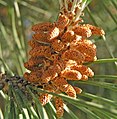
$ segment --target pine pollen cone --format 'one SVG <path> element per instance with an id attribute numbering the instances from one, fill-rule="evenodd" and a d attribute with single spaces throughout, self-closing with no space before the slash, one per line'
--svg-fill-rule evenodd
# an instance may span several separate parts
<path id="1" fill-rule="evenodd" d="M 52 84 L 60 88 L 61 87 L 64 85 L 68 84 L 66 79 L 62 77 L 56 77 L 53 81 L 52 79 Z"/>
<path id="2" fill-rule="evenodd" d="M 55 99 L 55 103 L 56 113 L 58 118 L 62 117 L 64 112 L 63 105 L 64 107 L 64 103 L 62 99 L 63 98 L 57 97 Z"/>
<path id="3" fill-rule="evenodd" d="M 98 27 L 88 24 L 86 24 L 82 25 L 90 29 L 92 33 L 92 35 L 99 35 L 100 36 L 105 35 L 105 34 L 104 30 Z"/>
<path id="4" fill-rule="evenodd" d="M 76 34 L 81 36 L 84 37 L 88 38 L 89 37 L 93 34 L 92 33 L 90 29 L 91 28 L 89 28 L 85 26 L 80 25 L 74 28 L 73 29 L 74 33 L 76 33 Z"/>
<path id="5" fill-rule="evenodd" d="M 71 66 L 70 68 L 71 70 L 75 70 L 79 71 L 82 75 L 85 75 L 89 77 L 93 77 L 94 76 L 94 72 L 88 67 L 84 65 L 78 65 L 74 66 Z"/>
<path id="6" fill-rule="evenodd" d="M 73 87 L 76 92 L 76 94 L 80 94 L 82 91 L 83 90 L 77 87 L 73 86 Z"/>
<path id="7" fill-rule="evenodd" d="M 49 42 L 53 41 L 53 39 L 57 38 L 59 35 L 59 29 L 55 26 L 49 29 L 50 30 L 43 32 L 45 31 L 36 32 L 35 35 L 34 33 L 32 37 L 34 38 L 32 39 L 42 42 Z"/>
<path id="8" fill-rule="evenodd" d="M 59 15 L 57 22 L 55 23 L 58 28 L 59 28 L 60 32 L 63 32 L 66 26 L 67 28 L 69 21 L 69 20 L 67 16 L 63 15 Z"/>
<path id="9" fill-rule="evenodd" d="M 44 105 L 48 103 L 52 97 L 53 96 L 47 93 L 43 94 L 41 94 L 39 98 L 39 102 L 40 101 L 42 105 Z"/>
<path id="10" fill-rule="evenodd" d="M 80 52 L 86 57 L 87 56 L 92 57 L 94 60 L 94 58 L 96 55 L 96 48 L 95 44 L 91 43 L 91 41 L 87 40 L 82 40 L 78 41 L 74 43 L 75 42 L 71 43 L 70 48 Z"/>
<path id="11" fill-rule="evenodd" d="M 75 39 L 75 35 L 73 31 L 68 31 L 66 32 L 65 32 L 61 38 L 62 38 L 62 42 L 71 42 Z"/>
<path id="12" fill-rule="evenodd" d="M 83 54 L 77 50 L 68 50 L 64 52 L 61 57 L 63 58 L 61 59 L 68 60 L 73 60 L 77 62 L 78 64 L 82 64 L 84 62 L 85 58 Z"/>
<path id="13" fill-rule="evenodd" d="M 38 56 L 43 57 L 50 57 L 51 55 L 51 50 L 49 46 L 38 46 L 40 47 L 36 47 L 30 50 L 29 54 L 34 57 L 40 57 Z"/>
<path id="14" fill-rule="evenodd" d="M 72 87 L 74 86 L 72 86 L 69 84 L 68 83 L 67 90 L 65 93 L 69 96 L 75 98 L 76 98 L 76 92 L 74 88 Z"/>
<path id="15" fill-rule="evenodd" d="M 81 80 L 82 76 L 80 72 L 75 70 L 68 70 L 70 69 L 66 70 L 68 69 L 62 71 L 60 76 L 65 78 L 69 80 Z"/>
<path id="16" fill-rule="evenodd" d="M 42 73 L 41 71 L 37 71 L 35 72 L 28 73 L 27 71 L 24 75 L 24 76 L 29 82 L 36 83 L 41 81 L 41 77 Z M 37 72 L 38 72 L 38 73 L 37 74 Z"/>
<path id="17" fill-rule="evenodd" d="M 61 71 L 61 70 L 60 66 L 56 65 L 52 66 L 50 66 L 43 74 L 41 78 L 43 83 L 48 83 L 51 79 L 52 81 L 55 77 L 59 76 L 58 75 Z"/>
<path id="18" fill-rule="evenodd" d="M 53 23 L 48 22 L 36 24 L 37 25 L 32 26 L 32 29 L 34 33 L 32 37 L 33 39 L 28 42 L 28 45 L 32 48 L 29 52 L 30 57 L 29 59 L 24 65 L 29 71 L 30 69 L 30 73 L 26 72 L 25 74 L 24 72 L 24 78 L 28 81 L 34 84 L 39 85 L 45 90 L 56 93 L 64 93 L 73 98 L 76 98 L 76 94 L 80 94 L 82 91 L 80 88 L 72 86 L 69 82 L 68 80 L 88 80 L 88 77 L 93 77 L 94 73 L 91 68 L 90 68 L 84 64 L 87 62 L 92 62 L 96 60 L 96 45 L 86 38 L 90 37 L 93 35 L 99 35 L 101 36 L 105 34 L 103 30 L 100 28 L 93 26 L 89 24 L 85 24 L 81 25 L 80 22 L 80 18 L 78 21 L 74 22 L 72 21 L 74 17 L 74 14 L 70 13 L 64 9 L 64 13 L 60 14 L 57 21 Z M 53 96 L 47 93 L 41 94 L 39 92 L 39 99 L 42 105 L 44 105 L 54 98 L 55 100 L 56 113 L 58 117 L 64 116 L 63 115 L 64 111 L 63 107 L 64 103 L 62 99 L 63 98 L 55 97 L 51 97 Z M 68 7 L 71 9 L 71 2 Z"/>
<path id="19" fill-rule="evenodd" d="M 44 32 L 48 31 L 55 26 L 54 24 L 49 22 L 44 22 L 46 23 L 40 23 L 32 26 L 32 29 L 33 31 L 38 33 L 41 32 L 41 33 Z"/>

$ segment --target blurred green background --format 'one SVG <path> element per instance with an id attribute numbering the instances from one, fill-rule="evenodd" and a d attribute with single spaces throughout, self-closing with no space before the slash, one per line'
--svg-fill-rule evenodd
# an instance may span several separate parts
<path id="1" fill-rule="evenodd" d="M 23 63 L 27 61 L 28 57 L 28 51 L 29 49 L 27 45 L 27 41 L 31 39 L 31 33 L 32 35 L 31 26 L 37 23 L 48 21 L 53 22 L 56 20 L 59 12 L 59 4 L 58 0 L 0 0 L 0 71 L 4 72 L 5 71 L 9 72 L 9 74 L 13 74 L 11 73 L 22 75 L 26 70 L 23 65 Z M 89 66 L 94 70 L 96 76 L 95 76 L 94 80 L 91 79 L 92 82 L 88 84 L 85 82 L 86 83 L 79 82 L 73 85 L 79 85 L 77 86 L 82 87 L 83 91 L 93 95 L 109 99 L 109 100 L 116 101 L 117 99 L 117 92 L 113 90 L 111 90 L 111 85 L 112 87 L 116 85 L 117 85 L 117 60 L 113 59 L 117 57 L 117 4 L 116 0 L 92 0 L 92 1 L 86 9 L 85 9 L 83 18 L 85 23 L 87 23 L 98 26 L 104 29 L 105 33 L 106 33 L 105 37 L 91 37 L 90 39 L 96 44 L 97 48 L 97 56 L 99 60 L 102 59 L 106 59 L 103 61 L 98 62 L 100 63 L 93 63 Z M 74 107 L 70 105 L 70 109 L 81 119 L 91 119 L 85 111 L 83 111 Z M 111 106 L 107 105 L 99 100 L 97 98 L 97 100 L 90 98 L 86 96 L 80 95 L 79 97 L 84 100 L 104 105 L 106 108 L 110 108 Z M 67 116 L 67 112 L 65 115 L 67 119 L 71 119 L 71 117 Z M 117 107 L 112 106 L 112 110 L 113 109 L 117 109 Z M 108 62 L 108 58 L 110 59 Z"/>

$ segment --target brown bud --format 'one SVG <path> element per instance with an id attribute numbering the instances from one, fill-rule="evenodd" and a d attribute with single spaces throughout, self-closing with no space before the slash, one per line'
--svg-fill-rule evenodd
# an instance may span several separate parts
<path id="1" fill-rule="evenodd" d="M 72 31 L 69 31 L 65 32 L 61 38 L 63 43 L 64 41 L 66 43 L 67 42 L 71 42 L 75 39 L 74 32 Z"/>
<path id="2" fill-rule="evenodd" d="M 66 78 L 68 80 L 81 80 L 82 76 L 80 72 L 75 70 L 63 70 L 60 75 L 62 77 Z"/>
<path id="3" fill-rule="evenodd" d="M 73 86 L 74 90 L 75 88 L 76 94 L 80 94 L 82 91 L 83 90 L 77 87 Z"/>
<path id="4" fill-rule="evenodd" d="M 39 101 L 40 101 L 42 105 L 44 105 L 48 103 L 52 97 L 52 95 L 46 93 L 39 96 Z"/>
<path id="5" fill-rule="evenodd" d="M 39 23 L 32 26 L 32 30 L 35 32 L 39 32 L 48 31 L 54 26 L 54 24 L 49 22 L 44 22 L 46 23 Z"/>
<path id="6" fill-rule="evenodd" d="M 63 108 L 64 104 L 63 106 L 64 103 L 62 99 L 63 98 L 57 97 L 55 99 L 55 105 L 57 117 L 59 118 L 63 116 L 64 110 Z"/>
<path id="7" fill-rule="evenodd" d="M 93 35 L 99 35 L 100 36 L 105 35 L 105 34 L 104 30 L 98 27 L 88 24 L 86 24 L 82 25 L 88 27 L 91 31 Z"/>
<path id="8" fill-rule="evenodd" d="M 89 77 L 93 77 L 94 76 L 94 72 L 88 67 L 84 65 L 74 65 L 76 66 L 71 66 L 70 69 L 79 71 L 82 75 L 85 75 Z"/>
<path id="9" fill-rule="evenodd" d="M 40 47 L 36 47 L 30 50 L 29 54 L 33 57 L 39 57 L 37 56 L 44 57 L 50 57 L 51 55 L 51 50 L 49 46 L 38 46 Z"/>
<path id="10" fill-rule="evenodd" d="M 66 60 L 73 60 L 77 62 L 78 64 L 82 64 L 83 63 L 85 59 L 84 55 L 80 52 L 75 50 L 68 50 L 64 52 L 61 57 Z"/>
<path id="11" fill-rule="evenodd" d="M 58 28 L 59 28 L 60 32 L 63 32 L 65 27 L 67 27 L 68 23 L 69 23 L 69 19 L 64 15 L 60 15 L 57 22 L 55 23 Z"/>
<path id="12" fill-rule="evenodd" d="M 70 46 L 70 48 L 81 52 L 82 54 L 86 56 L 90 56 L 95 57 L 96 55 L 96 48 L 95 44 L 91 43 L 91 41 L 87 40 L 81 40 L 75 43 L 72 43 Z"/>
<path id="13" fill-rule="evenodd" d="M 83 37 L 86 37 L 87 38 L 91 36 L 92 34 L 91 30 L 87 27 L 85 26 L 80 25 L 73 28 L 74 34 L 75 32 L 78 36 L 79 35 Z"/>
<path id="14" fill-rule="evenodd" d="M 39 83 L 41 80 L 42 71 L 41 70 L 37 70 L 39 71 L 29 73 L 27 72 L 24 74 L 24 78 L 30 82 L 37 83 Z"/>

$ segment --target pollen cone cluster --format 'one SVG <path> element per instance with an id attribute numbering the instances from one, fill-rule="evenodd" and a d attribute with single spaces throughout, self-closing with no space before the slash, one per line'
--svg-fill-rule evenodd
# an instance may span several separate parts
<path id="1" fill-rule="evenodd" d="M 87 24 L 75 24 L 69 27 L 69 25 L 71 21 L 69 17 L 63 14 L 60 14 L 57 21 L 53 23 L 48 22 L 44 23 L 40 23 L 33 26 L 32 25 L 32 30 L 34 33 L 32 37 L 33 39 L 28 42 L 29 46 L 33 47 L 32 48 L 29 52 L 30 58 L 24 65 L 29 71 L 30 69 L 30 73 L 26 72 L 24 75 L 25 79 L 32 83 L 37 84 L 43 88 L 44 89 L 51 92 L 58 93 L 58 94 L 63 92 L 67 94 L 67 95 L 71 97 L 76 98 L 76 94 L 78 94 L 82 92 L 81 88 L 75 87 L 73 86 L 68 83 L 68 80 L 88 80 L 88 77 L 92 77 L 94 76 L 94 72 L 88 67 L 83 64 L 87 62 L 92 62 L 97 59 L 96 58 L 96 46 L 91 41 L 87 39 L 93 35 L 104 35 L 104 31 L 101 29 L 97 27 Z M 57 116 L 60 117 L 62 116 L 64 112 L 63 107 L 63 100 L 60 98 L 56 97 L 54 98 L 55 102 L 55 106 L 57 111 Z M 52 97 L 52 95 L 48 94 L 44 93 L 46 94 L 40 94 L 39 99 L 43 106 L 44 105 L 49 102 Z"/>

